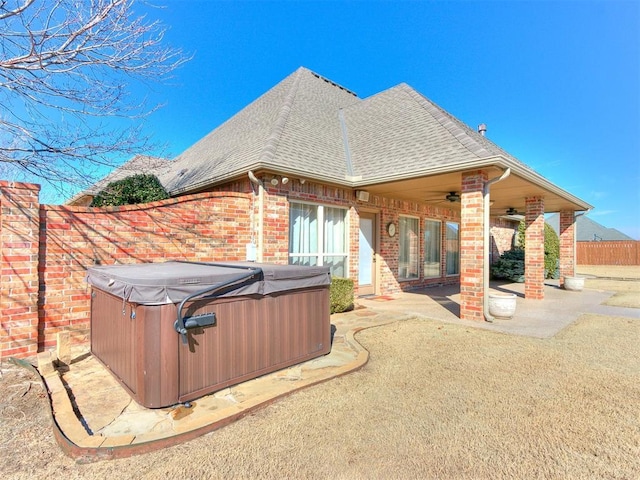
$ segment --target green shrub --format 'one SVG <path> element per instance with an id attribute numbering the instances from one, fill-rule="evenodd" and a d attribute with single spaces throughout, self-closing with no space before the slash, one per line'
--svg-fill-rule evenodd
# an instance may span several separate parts
<path id="1" fill-rule="evenodd" d="M 545 278 L 552 278 L 556 279 L 559 278 L 559 263 L 560 245 L 558 236 L 554 229 L 549 224 L 545 223 L 544 230 L 544 248 Z"/>
<path id="2" fill-rule="evenodd" d="M 523 220 L 519 223 L 517 236 L 519 248 L 504 252 L 500 258 L 491 268 L 491 273 L 495 278 L 504 279 L 509 279 L 515 282 L 524 282 L 524 252 L 526 247 L 525 242 L 525 221 Z M 546 223 L 544 225 L 544 252 L 545 278 L 559 278 L 559 239 L 556 233 L 550 225 Z"/>
<path id="3" fill-rule="evenodd" d="M 330 288 L 330 313 L 341 313 L 353 309 L 354 303 L 354 284 L 353 280 L 339 277 L 332 277 Z"/>
<path id="4" fill-rule="evenodd" d="M 491 266 L 491 273 L 494 278 L 499 279 L 507 279 L 511 281 L 520 283 L 524 282 L 525 264 L 525 253 L 523 249 L 518 248 L 513 250 L 505 251 L 500 257 L 500 259 Z"/>
<path id="5" fill-rule="evenodd" d="M 118 206 L 152 202 L 169 198 L 168 194 L 160 182 L 155 175 L 147 174 L 138 174 L 119 180 L 110 183 L 100 192 L 94 197 L 90 206 Z"/>

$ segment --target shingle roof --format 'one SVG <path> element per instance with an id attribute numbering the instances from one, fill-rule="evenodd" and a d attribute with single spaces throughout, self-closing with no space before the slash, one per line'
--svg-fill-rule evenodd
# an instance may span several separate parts
<path id="1" fill-rule="evenodd" d="M 304 68 L 300 68 L 292 74 L 177 157 L 174 162 L 171 172 L 161 178 L 166 188 L 174 194 L 200 187 L 253 169 L 270 168 L 344 180 L 345 176 L 345 155 L 338 118 L 338 108 L 360 101 L 355 95 Z"/>
<path id="2" fill-rule="evenodd" d="M 169 170 L 157 176 L 171 195 L 176 195 L 217 185 L 261 169 L 355 188 L 409 178 L 426 177 L 436 174 L 494 165 L 502 168 L 511 167 L 521 177 L 579 205 L 578 209 L 589 209 L 589 205 L 561 190 L 486 138 L 454 117 L 406 84 L 402 84 L 365 99 L 305 68 L 301 67 L 177 157 Z"/>
<path id="3" fill-rule="evenodd" d="M 616 229 L 606 227 L 591 219 L 587 216 L 581 215 L 576 218 L 576 241 L 623 241 L 632 240 L 634 239 Z M 545 221 L 558 233 L 559 231 L 559 215 L 555 214 L 548 217 Z"/>

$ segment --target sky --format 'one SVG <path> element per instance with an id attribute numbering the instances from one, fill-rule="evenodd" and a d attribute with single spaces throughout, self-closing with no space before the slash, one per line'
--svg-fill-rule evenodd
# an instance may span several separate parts
<path id="1" fill-rule="evenodd" d="M 597 222 L 640 240 L 640 1 L 603 1 L 267 1 L 153 0 L 163 9 L 143 9 L 152 19 L 158 18 L 169 27 L 165 41 L 193 55 L 193 59 L 177 71 L 171 82 L 144 92 L 166 106 L 148 118 L 144 129 L 167 146 L 166 155 L 176 156 L 302 65 L 366 98 L 404 82 L 473 128 L 482 122 L 488 126 L 487 137 L 554 183 L 595 207 L 588 215 Z"/>

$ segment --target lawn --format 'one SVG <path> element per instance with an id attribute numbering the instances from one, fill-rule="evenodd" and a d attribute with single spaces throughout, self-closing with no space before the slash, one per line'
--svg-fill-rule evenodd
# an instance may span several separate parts
<path id="1" fill-rule="evenodd" d="M 46 396 L 26 371 L 3 365 L 0 387 L 0 468 L 4 478 L 152 478 L 316 478 L 325 479 L 406 478 L 507 479 L 518 478 L 581 478 L 640 479 L 640 320 L 623 317 L 585 315 L 552 339 L 519 337 L 428 320 L 412 319 L 362 331 L 356 337 L 371 353 L 370 361 L 362 370 L 296 393 L 233 424 L 185 444 L 131 458 L 80 465 L 64 455 L 54 441 L 45 407 Z"/>

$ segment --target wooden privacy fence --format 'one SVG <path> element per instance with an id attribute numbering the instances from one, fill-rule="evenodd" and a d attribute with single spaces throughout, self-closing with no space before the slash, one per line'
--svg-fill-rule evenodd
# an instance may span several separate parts
<path id="1" fill-rule="evenodd" d="M 577 265 L 640 265 L 640 241 L 590 241 L 588 242 L 576 242 L 576 249 Z"/>

